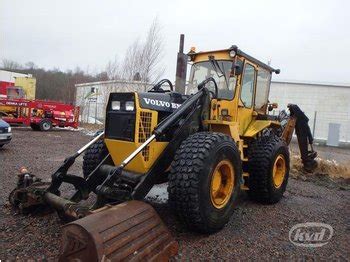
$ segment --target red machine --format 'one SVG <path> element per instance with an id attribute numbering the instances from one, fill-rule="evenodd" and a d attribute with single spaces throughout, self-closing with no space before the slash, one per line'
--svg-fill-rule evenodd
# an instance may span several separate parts
<path id="1" fill-rule="evenodd" d="M 49 131 L 53 126 L 64 127 L 70 127 L 77 128 L 78 126 L 79 108 L 72 105 L 60 103 L 60 102 L 38 100 L 16 99 L 0 98 L 0 112 L 2 119 L 11 124 L 15 124 L 31 126 L 33 130 Z"/>

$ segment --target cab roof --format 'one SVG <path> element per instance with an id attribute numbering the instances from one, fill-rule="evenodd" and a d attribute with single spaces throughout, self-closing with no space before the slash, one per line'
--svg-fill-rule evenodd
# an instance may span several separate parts
<path id="1" fill-rule="evenodd" d="M 241 50 L 235 45 L 234 45 L 227 49 L 222 49 L 206 51 L 196 52 L 195 51 L 191 49 L 191 50 L 187 55 L 195 57 L 199 55 L 213 54 L 216 53 L 227 53 L 227 54 L 229 58 L 229 54 L 231 51 L 235 51 L 236 55 L 237 55 L 246 59 L 253 63 L 258 65 L 263 68 L 269 70 L 271 73 L 274 72 L 277 74 L 281 73 L 280 72 L 280 69 L 276 69 L 249 55 Z"/>

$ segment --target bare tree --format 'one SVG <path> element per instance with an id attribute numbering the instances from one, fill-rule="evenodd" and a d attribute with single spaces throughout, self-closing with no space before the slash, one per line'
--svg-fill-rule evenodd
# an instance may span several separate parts
<path id="1" fill-rule="evenodd" d="M 138 39 L 133 42 L 129 47 L 126 53 L 122 66 L 122 78 L 129 80 L 139 79 L 143 82 L 147 83 L 151 83 L 157 81 L 161 77 L 165 70 L 164 66 L 161 63 L 162 58 L 163 54 L 163 40 L 161 34 L 161 28 L 157 18 L 152 22 L 144 42 L 142 42 Z"/>
<path id="2" fill-rule="evenodd" d="M 12 60 L 8 59 L 2 59 L 1 64 L 1 68 L 5 70 L 11 70 L 22 69 L 22 65 L 21 65 L 18 63 Z"/>
<path id="3" fill-rule="evenodd" d="M 29 62 L 25 63 L 24 68 L 27 69 L 34 70 L 32 69 L 37 69 L 38 68 L 35 64 L 35 63 L 31 61 L 27 61 Z"/>
<path id="4" fill-rule="evenodd" d="M 141 65 L 141 57 L 142 47 L 138 39 L 136 39 L 128 48 L 126 53 L 124 59 L 122 66 L 122 77 L 127 80 L 133 80 L 135 74 L 140 73 Z"/>
<path id="5" fill-rule="evenodd" d="M 107 64 L 105 71 L 107 74 L 109 80 L 111 80 L 120 79 L 122 74 L 121 71 L 121 67 L 117 56 L 114 56 L 116 57 L 112 60 L 110 60 Z"/>
<path id="6" fill-rule="evenodd" d="M 165 70 L 164 66 L 161 65 L 161 61 L 163 54 L 163 40 L 161 34 L 161 30 L 159 22 L 157 17 L 152 23 L 147 35 L 146 40 L 143 46 L 140 59 L 142 67 L 140 71 L 142 81 L 147 82 L 153 82 L 157 81 L 161 77 Z"/>

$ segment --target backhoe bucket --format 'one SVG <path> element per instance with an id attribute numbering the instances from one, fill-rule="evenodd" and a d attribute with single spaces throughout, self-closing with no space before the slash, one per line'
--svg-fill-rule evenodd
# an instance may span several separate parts
<path id="1" fill-rule="evenodd" d="M 61 254 L 59 261 L 69 261 L 77 259 L 77 261 L 127 261 L 131 260 L 136 261 L 146 260 L 157 261 L 167 261 L 171 257 L 177 254 L 178 250 L 178 244 L 172 237 L 170 233 L 156 212 L 150 205 L 143 202 L 133 200 L 114 206 L 106 206 L 97 210 L 92 214 L 68 224 L 63 227 Z"/>

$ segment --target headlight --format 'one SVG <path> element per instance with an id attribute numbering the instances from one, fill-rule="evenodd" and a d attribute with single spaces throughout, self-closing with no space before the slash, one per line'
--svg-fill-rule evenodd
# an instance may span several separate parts
<path id="1" fill-rule="evenodd" d="M 133 111 L 134 109 L 134 101 L 127 101 L 125 104 L 125 110 L 128 111 Z"/>
<path id="2" fill-rule="evenodd" d="M 235 57 L 236 53 L 234 50 L 231 50 L 229 54 L 231 58 Z"/>
<path id="3" fill-rule="evenodd" d="M 8 131 L 10 134 L 11 130 L 11 127 L 8 127 Z"/>
<path id="4" fill-rule="evenodd" d="M 112 101 L 111 106 L 113 111 L 114 110 L 120 110 L 120 105 L 121 105 L 120 101 Z"/>

